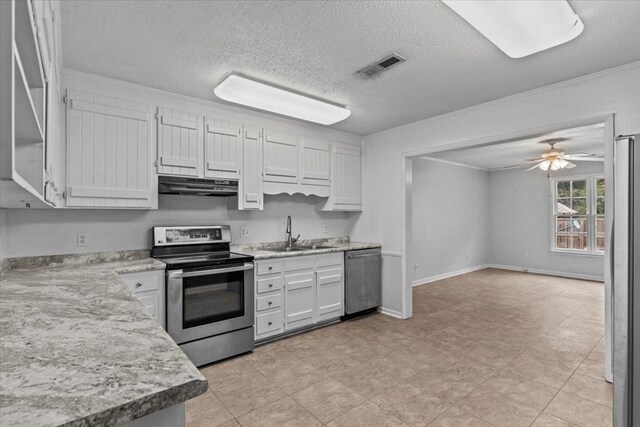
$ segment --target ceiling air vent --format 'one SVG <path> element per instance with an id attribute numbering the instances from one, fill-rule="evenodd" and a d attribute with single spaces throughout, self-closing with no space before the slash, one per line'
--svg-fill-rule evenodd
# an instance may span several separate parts
<path id="1" fill-rule="evenodd" d="M 372 78 L 380 73 L 381 73 L 398 64 L 406 61 L 406 59 L 396 53 L 389 56 L 382 59 L 374 64 L 365 67 L 356 73 L 366 78 Z"/>

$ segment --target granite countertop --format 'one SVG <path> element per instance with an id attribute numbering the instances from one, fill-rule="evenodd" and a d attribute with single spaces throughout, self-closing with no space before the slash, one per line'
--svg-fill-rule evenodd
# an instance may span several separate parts
<path id="1" fill-rule="evenodd" d="M 253 256 L 257 260 L 263 259 L 280 258 L 310 255 L 349 251 L 354 250 L 378 248 L 382 247 L 381 243 L 351 242 L 348 237 L 335 238 L 304 240 L 295 243 L 294 246 L 311 246 L 315 245 L 332 246 L 331 248 L 315 249 L 287 252 L 276 252 L 267 250 L 270 248 L 284 246 L 286 242 L 275 242 L 251 244 L 235 244 L 231 245 L 231 251 Z"/>
<path id="2" fill-rule="evenodd" d="M 154 318 L 150 315 L 116 274 L 163 269 L 163 263 L 149 257 L 146 250 L 146 256 L 121 255 L 105 256 L 80 255 L 69 257 L 45 257 L 13 259 L 8 262 L 10 268 L 0 273 L 0 418 L 2 425 L 47 426 L 63 425 L 74 426 L 115 425 L 144 416 L 185 401 L 205 392 L 208 386 L 205 379 Z"/>

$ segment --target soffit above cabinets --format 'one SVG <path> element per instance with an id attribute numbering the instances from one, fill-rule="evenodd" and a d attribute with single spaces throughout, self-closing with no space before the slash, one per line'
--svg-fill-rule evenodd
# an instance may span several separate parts
<path id="1" fill-rule="evenodd" d="M 61 3 L 62 41 L 65 67 L 204 99 L 219 101 L 212 91 L 228 72 L 234 71 L 347 106 L 352 112 L 351 117 L 331 127 L 363 135 L 635 61 L 640 60 L 640 33 L 637 29 L 640 1 L 570 1 L 571 6 L 586 25 L 583 33 L 571 42 L 522 59 L 510 59 L 440 1 L 406 2 L 316 1 L 312 2 L 232 1 L 159 2 L 146 0 L 121 2 L 103 1 L 65 1 Z M 355 72 L 394 51 L 408 60 L 373 79 L 364 79 Z"/>

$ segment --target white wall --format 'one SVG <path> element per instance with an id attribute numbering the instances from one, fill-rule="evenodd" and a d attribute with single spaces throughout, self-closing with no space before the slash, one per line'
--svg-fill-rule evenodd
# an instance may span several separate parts
<path id="1" fill-rule="evenodd" d="M 489 218 L 489 172 L 477 169 L 435 161 L 415 158 L 412 167 L 412 233 L 413 239 L 412 262 L 414 266 L 412 279 L 414 284 L 432 281 L 451 273 L 470 269 L 487 264 L 490 223 Z"/>
<path id="2" fill-rule="evenodd" d="M 406 179 L 403 175 L 403 153 L 420 153 L 438 147 L 453 146 L 482 138 L 489 142 L 505 135 L 534 133 L 543 127 L 555 126 L 559 129 L 568 127 L 578 120 L 615 113 L 615 134 L 628 134 L 640 131 L 640 61 L 625 66 L 506 98 L 370 135 L 365 137 L 363 146 L 364 168 L 363 212 L 356 224 L 353 234 L 354 239 L 380 241 L 389 262 L 383 262 L 383 307 L 389 311 L 401 312 L 403 291 L 402 263 L 394 260 L 403 252 L 402 234 L 403 230 L 402 203 Z"/>
<path id="3" fill-rule="evenodd" d="M 526 173 L 522 169 L 506 171 L 494 171 L 489 174 L 490 192 L 490 263 L 495 265 L 551 272 L 579 277 L 604 280 L 604 255 L 588 255 L 562 254 L 550 251 L 551 243 L 550 229 L 551 225 L 550 208 L 551 184 L 545 173 L 537 170 Z M 604 174 L 604 164 L 599 162 L 575 162 L 580 165 L 575 169 L 552 173 L 556 176 L 564 176 L 596 174 Z"/>
<path id="4" fill-rule="evenodd" d="M 302 239 L 345 236 L 349 234 L 358 213 L 332 212 L 316 212 L 317 198 L 298 195 L 265 196 L 265 211 L 248 211 L 226 210 L 226 198 L 160 195 L 158 210 L 74 210 L 14 209 L 6 210 L 6 227 L 5 257 L 10 257 L 142 249 L 151 248 L 151 227 L 166 225 L 207 225 L 230 224 L 234 243 L 243 243 L 285 240 L 286 215 L 292 215 L 292 230 L 296 235 L 300 233 Z M 89 247 L 77 247 L 77 232 L 88 232 Z M 248 227 L 250 237 L 239 238 L 239 227 Z M 322 232 L 324 225 L 328 226 L 329 233 Z"/>

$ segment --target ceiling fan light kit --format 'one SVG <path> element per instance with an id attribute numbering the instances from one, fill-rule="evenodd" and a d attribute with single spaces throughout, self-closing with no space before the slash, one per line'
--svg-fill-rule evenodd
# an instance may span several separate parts
<path id="1" fill-rule="evenodd" d="M 566 0 L 549 1 L 545 0 L 515 0 L 511 1 L 497 0 L 472 1 L 466 0 L 443 0 L 444 3 L 511 58 L 520 58 L 566 43 L 580 35 L 585 27 Z"/>
<path id="2" fill-rule="evenodd" d="M 325 125 L 330 125 L 346 119 L 351 115 L 351 111 L 345 107 L 272 85 L 255 80 L 236 74 L 229 74 L 214 90 L 215 95 L 226 101 L 278 114 Z"/>

